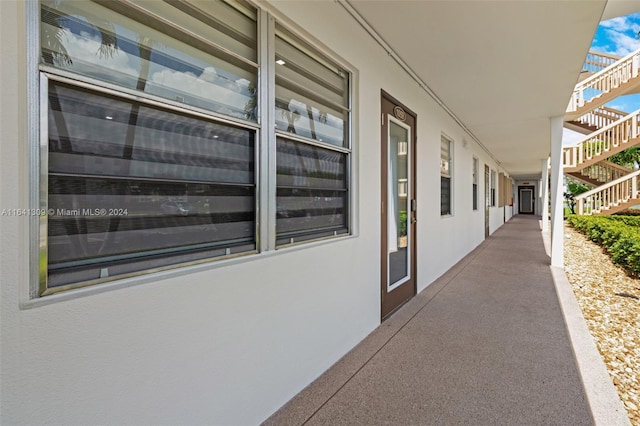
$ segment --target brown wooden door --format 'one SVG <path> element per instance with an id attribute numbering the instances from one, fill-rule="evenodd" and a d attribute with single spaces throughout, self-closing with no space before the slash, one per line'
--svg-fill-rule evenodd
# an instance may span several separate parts
<path id="1" fill-rule="evenodd" d="M 416 115 L 387 94 L 382 92 L 381 166 L 381 318 L 385 318 L 416 294 L 416 206 L 417 208 L 415 173 L 416 127 Z"/>

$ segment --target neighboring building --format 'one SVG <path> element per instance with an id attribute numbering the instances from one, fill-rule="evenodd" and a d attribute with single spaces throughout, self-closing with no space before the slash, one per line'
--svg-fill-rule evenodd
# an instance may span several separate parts
<path id="1" fill-rule="evenodd" d="M 606 2 L 390 2 L 182 1 L 0 1 L 1 64 L 0 151 L 1 415 L 3 424 L 254 424 L 262 421 L 356 345 L 400 305 L 433 282 L 515 214 L 545 212 L 547 159 L 559 164 L 563 115 Z M 552 177 L 552 187 L 562 187 L 559 165 Z M 557 232 L 553 252 L 562 252 Z"/>

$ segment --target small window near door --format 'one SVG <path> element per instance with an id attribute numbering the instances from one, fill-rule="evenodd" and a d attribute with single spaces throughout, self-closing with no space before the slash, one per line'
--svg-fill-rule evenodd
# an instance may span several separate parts
<path id="1" fill-rule="evenodd" d="M 491 173 L 490 178 L 491 176 L 490 185 L 491 207 L 495 207 L 496 205 L 496 171 L 491 169 Z"/>
<path id="2" fill-rule="evenodd" d="M 441 159 L 440 163 L 441 181 L 441 215 L 443 216 L 452 214 L 452 153 L 452 141 L 443 136 L 441 138 Z"/>
<path id="3" fill-rule="evenodd" d="M 478 209 L 478 182 L 479 164 L 478 159 L 474 157 L 473 160 L 473 176 L 472 199 L 472 207 L 474 211 Z"/>
<path id="4" fill-rule="evenodd" d="M 505 186 L 506 188 L 505 181 L 505 177 L 503 173 L 499 173 L 498 178 L 499 186 L 500 190 L 498 193 L 498 207 L 503 208 L 505 203 L 504 190 Z"/>

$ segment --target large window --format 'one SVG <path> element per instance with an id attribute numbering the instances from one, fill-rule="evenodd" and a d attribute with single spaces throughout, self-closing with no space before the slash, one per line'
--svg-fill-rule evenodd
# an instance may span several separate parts
<path id="1" fill-rule="evenodd" d="M 277 138 L 277 211 L 276 232 L 278 245 L 289 244 L 308 239 L 348 233 L 348 168 L 350 151 L 348 133 L 349 105 L 349 74 L 315 49 L 278 25 L 276 31 L 276 62 L 275 115 Z"/>
<path id="2" fill-rule="evenodd" d="M 441 215 L 452 215 L 452 141 L 443 136 L 441 138 L 441 152 L 440 165 L 441 185 L 441 189 L 440 193 L 441 197 Z"/>
<path id="3" fill-rule="evenodd" d="M 278 246 L 349 233 L 350 109 L 350 73 L 283 27 L 262 40 L 258 36 L 258 10 L 244 1 L 107 1 L 41 0 L 40 50 L 41 134 L 40 206 L 46 206 L 47 214 L 40 218 L 40 295 L 185 264 L 276 249 L 258 238 L 265 229 L 275 229 Z M 258 58 L 272 41 L 277 49 L 267 61 L 277 68 L 274 75 Z M 270 110 L 275 118 L 276 133 L 269 134 L 259 112 Z M 259 97 L 261 84 L 275 88 L 275 102 Z M 261 182 L 276 180 L 277 193 L 260 193 Z M 258 163 L 262 149 L 275 151 L 277 158 Z M 268 211 L 267 224 L 257 220 L 260 210 Z"/>

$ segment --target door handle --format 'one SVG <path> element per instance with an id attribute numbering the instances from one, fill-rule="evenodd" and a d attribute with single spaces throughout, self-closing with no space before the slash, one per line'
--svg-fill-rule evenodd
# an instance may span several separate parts
<path id="1" fill-rule="evenodd" d="M 416 199 L 411 199 L 410 202 L 411 218 L 411 223 L 414 224 L 417 222 L 416 215 L 417 207 L 417 203 Z"/>

